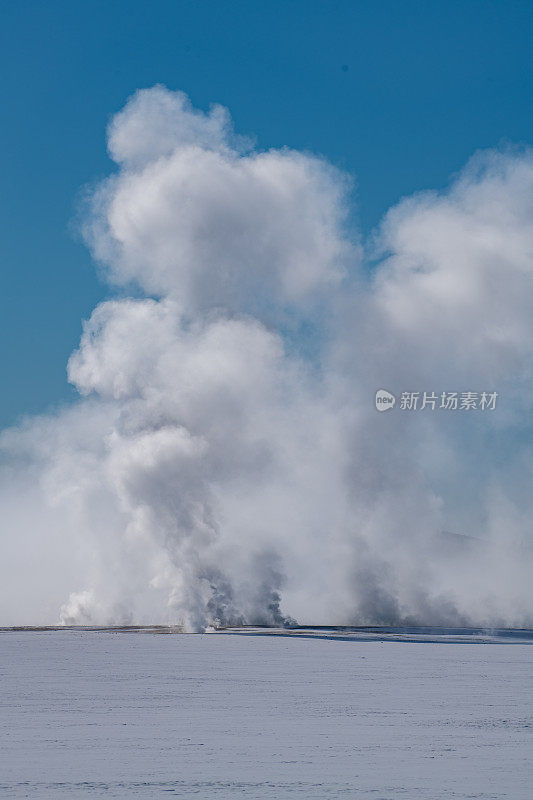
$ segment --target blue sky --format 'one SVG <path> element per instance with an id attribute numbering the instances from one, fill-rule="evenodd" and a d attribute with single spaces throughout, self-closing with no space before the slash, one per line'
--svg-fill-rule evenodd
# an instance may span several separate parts
<path id="1" fill-rule="evenodd" d="M 531 33 L 533 4 L 512 2 L 119 2 L 3 2 L 1 11 L 2 135 L 1 255 L 3 284 L 0 299 L 2 390 L 0 397 L 0 426 L 73 396 L 65 377 L 66 360 L 79 339 L 82 321 L 108 290 L 99 280 L 86 249 L 76 237 L 73 221 L 80 188 L 110 172 L 111 165 L 105 150 L 105 125 L 135 89 L 159 83 L 187 92 L 195 106 L 206 109 L 213 100 L 229 107 L 238 132 L 255 134 L 259 147 L 287 146 L 319 152 L 357 177 L 356 204 L 362 230 L 368 233 L 392 203 L 416 190 L 443 186 L 475 150 L 505 143 L 531 143 L 533 136 Z"/>

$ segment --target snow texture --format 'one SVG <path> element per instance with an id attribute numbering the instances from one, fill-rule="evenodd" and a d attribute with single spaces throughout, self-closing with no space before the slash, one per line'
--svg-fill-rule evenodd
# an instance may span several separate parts
<path id="1" fill-rule="evenodd" d="M 378 800 L 461 798 L 531 800 L 532 715 L 532 650 L 524 640 L 436 636 L 417 642 L 395 633 L 396 642 L 374 633 L 374 639 L 312 632 L 280 636 L 231 631 L 194 635 L 165 635 L 64 630 L 41 632 L 0 632 L 1 713 L 0 718 L 0 793 L 3 798 L 150 798 L 167 796 L 210 798 L 371 798 Z"/>

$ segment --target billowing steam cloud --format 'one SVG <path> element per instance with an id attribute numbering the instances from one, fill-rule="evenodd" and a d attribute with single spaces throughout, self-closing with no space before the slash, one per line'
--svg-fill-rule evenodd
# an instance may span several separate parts
<path id="1" fill-rule="evenodd" d="M 445 193 L 424 193 L 405 200 L 388 213 L 372 242 L 363 248 L 347 225 L 349 180 L 321 159 L 284 149 L 259 152 L 233 132 L 228 111 L 215 105 L 207 115 L 193 109 L 184 95 L 158 87 L 137 93 L 110 124 L 108 149 L 119 169 L 93 193 L 83 227 L 87 242 L 118 293 L 96 308 L 69 363 L 68 376 L 81 395 L 77 404 L 3 432 L 0 502 L 3 533 L 0 593 L 1 624 L 172 622 L 196 631 L 209 624 L 281 623 L 290 617 L 306 623 L 462 623 L 524 625 L 533 623 L 533 594 L 531 541 L 533 452 L 530 424 L 533 393 L 533 158 L 528 151 L 477 155 Z M 500 397 L 495 411 L 375 411 L 374 394 L 379 387 L 392 391 L 497 391 Z"/>

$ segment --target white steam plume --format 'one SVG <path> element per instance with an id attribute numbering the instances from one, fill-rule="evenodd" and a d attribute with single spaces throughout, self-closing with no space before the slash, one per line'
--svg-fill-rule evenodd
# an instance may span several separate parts
<path id="1" fill-rule="evenodd" d="M 533 385 L 533 156 L 527 151 L 477 155 L 445 193 L 420 193 L 389 211 L 365 256 L 355 236 L 347 234 L 349 180 L 323 160 L 286 149 L 259 152 L 233 133 L 228 111 L 215 105 L 208 115 L 193 109 L 185 95 L 158 87 L 136 93 L 109 126 L 109 152 L 120 168 L 94 192 L 83 228 L 90 248 L 120 294 L 95 308 L 67 371 L 81 398 L 66 410 L 29 420 L 2 434 L 0 624 L 171 622 L 199 631 L 209 624 L 281 624 L 289 618 L 316 624 L 416 622 L 533 625 L 532 541 L 531 537 L 533 453 L 530 425 Z M 497 410 L 484 412 L 393 411 L 377 414 L 373 404 L 375 390 L 384 387 L 391 391 L 498 391 Z M 446 530 L 469 534 L 471 538 L 442 534 Z"/>

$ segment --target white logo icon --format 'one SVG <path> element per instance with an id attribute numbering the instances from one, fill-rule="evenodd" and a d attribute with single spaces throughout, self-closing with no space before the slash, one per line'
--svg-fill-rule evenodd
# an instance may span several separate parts
<path id="1" fill-rule="evenodd" d="M 375 406 L 378 411 L 385 411 L 393 408 L 395 404 L 396 400 L 395 396 L 389 392 L 383 389 L 379 389 L 381 390 L 376 391 L 375 400 Z"/>

